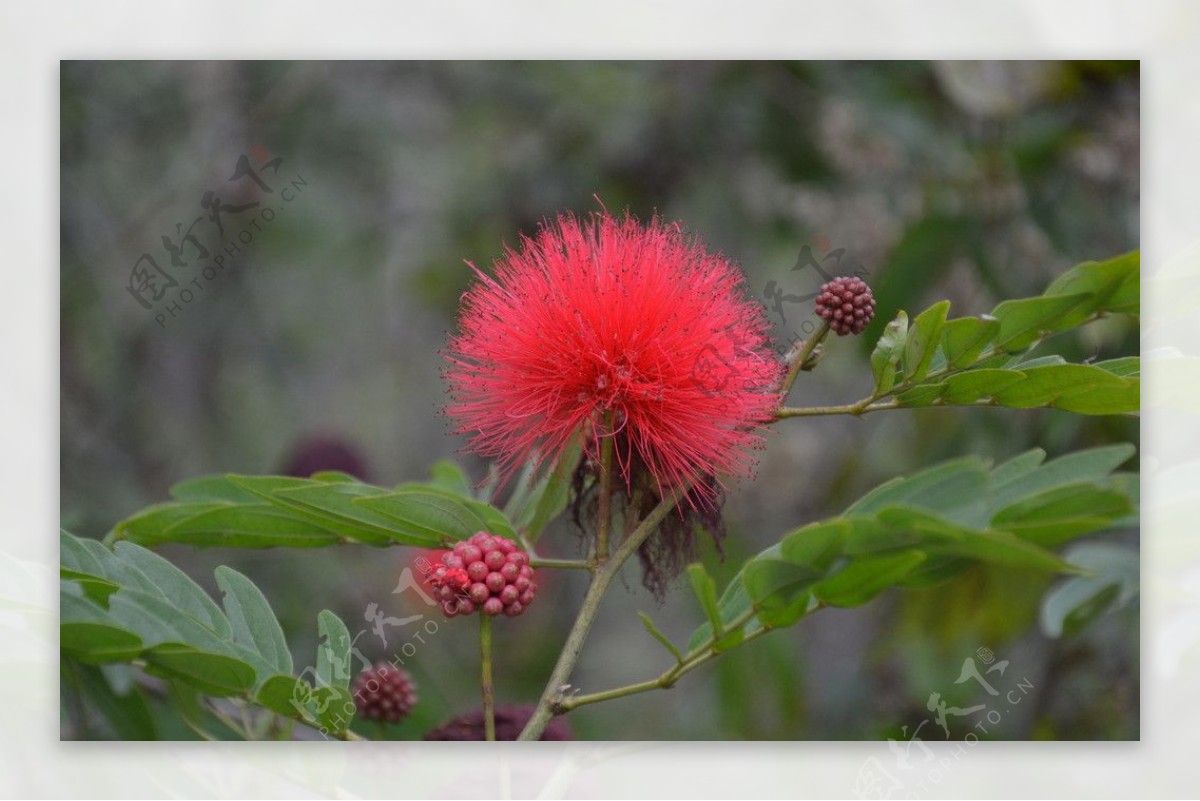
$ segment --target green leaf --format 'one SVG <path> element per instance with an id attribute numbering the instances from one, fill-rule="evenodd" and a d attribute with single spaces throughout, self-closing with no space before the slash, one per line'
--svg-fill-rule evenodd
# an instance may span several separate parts
<path id="1" fill-rule="evenodd" d="M 1000 332 L 1000 321 L 990 316 L 966 317 L 947 321 L 942 330 L 942 348 L 946 356 L 948 367 L 959 369 L 972 365 L 992 342 Z"/>
<path id="2" fill-rule="evenodd" d="M 334 470 L 324 470 L 313 473 L 310 477 L 313 480 L 325 483 L 350 484 L 361 484 L 362 482 L 356 477 L 346 472 Z"/>
<path id="3" fill-rule="evenodd" d="M 1089 365 L 1063 364 L 1021 369 L 1025 379 L 994 393 L 996 402 L 1015 408 L 1030 408 L 1040 406 L 1055 406 L 1064 410 L 1087 414 L 1111 414 L 1138 411 L 1140 398 L 1138 379 L 1120 377 L 1100 368 Z"/>
<path id="4" fill-rule="evenodd" d="M 990 369 L 977 369 L 950 376 L 943 383 L 945 388 L 941 397 L 944 402 L 950 404 L 969 405 L 984 399 L 991 398 L 1013 385 L 1025 380 L 1024 374 L 1014 370 Z"/>
<path id="5" fill-rule="evenodd" d="M 358 498 L 379 496 L 387 494 L 386 490 L 357 482 L 278 489 L 272 496 L 277 500 L 287 504 L 303 514 L 309 515 L 317 524 L 369 545 L 390 545 L 397 541 L 407 544 L 423 544 L 409 541 L 396 530 L 392 521 L 363 507 L 355 502 Z"/>
<path id="6" fill-rule="evenodd" d="M 222 503 L 233 504 L 254 503 L 258 500 L 255 495 L 233 483 L 227 475 L 209 475 L 192 479 L 173 485 L 170 489 L 170 496 L 180 501 L 200 503 Z"/>
<path id="7" fill-rule="evenodd" d="M 113 737 L 125 741 L 149 741 L 158 739 L 153 717 L 142 695 L 134 688 L 121 691 L 110 683 L 104 672 L 104 667 L 91 666 L 64 659 L 62 670 L 64 680 L 73 682 L 88 705 L 100 713 L 111 728 Z"/>
<path id="8" fill-rule="evenodd" d="M 230 633 L 230 625 L 221 610 L 203 589 L 177 567 L 151 551 L 128 542 L 117 542 L 113 550 L 118 558 L 135 567 L 153 583 L 163 598 L 169 599 L 176 608 L 194 618 L 212 630 L 219 636 L 228 637 Z"/>
<path id="9" fill-rule="evenodd" d="M 271 710 L 305 722 L 327 732 L 341 733 L 353 718 L 354 705 L 349 692 L 351 640 L 345 625 L 331 612 L 322 612 L 318 620 L 321 642 L 316 668 L 308 668 L 318 687 L 284 673 L 292 669 L 291 655 L 276 617 L 259 589 L 245 576 L 225 566 L 216 569 L 216 581 L 224 596 L 224 611 L 183 573 L 166 561 L 132 543 L 120 542 L 112 551 L 96 541 L 78 539 L 63 530 L 60 639 L 63 656 L 89 663 L 116 663 L 142 659 L 146 673 L 170 680 L 172 697 L 183 703 L 191 698 L 199 710 L 196 691 L 215 696 L 248 696 L 256 688 L 255 699 Z M 88 596 L 90 585 L 105 585 L 107 607 Z"/>
<path id="10" fill-rule="evenodd" d="M 323 734 L 332 734 L 336 736 L 347 730 L 354 716 L 354 703 L 348 689 L 337 687 L 314 687 L 303 679 L 288 675 L 278 674 L 268 678 L 258 690 L 254 701 L 277 714 L 297 720 L 318 730 Z"/>
<path id="11" fill-rule="evenodd" d="M 471 514 L 473 523 L 482 521 L 481 528 L 493 534 L 500 535 L 513 540 L 519 540 L 519 536 L 511 522 L 501 510 L 487 503 L 471 498 L 456 495 L 441 488 L 426 484 L 408 483 L 396 486 L 392 493 L 405 493 L 434 494 L 468 510 Z M 472 529 L 473 533 L 480 529 Z"/>
<path id="12" fill-rule="evenodd" d="M 1089 302 L 1091 296 L 1084 294 L 1042 296 L 1001 302 L 990 315 L 999 320 L 1000 328 L 996 338 L 996 346 L 1010 353 L 1020 352 L 1046 334 L 1059 329 L 1058 325 L 1071 311 Z"/>
<path id="13" fill-rule="evenodd" d="M 266 504 L 223 506 L 194 514 L 172 524 L 156 536 L 126 537 L 147 544 L 171 542 L 210 547 L 264 548 L 269 547 L 323 547 L 342 541 L 337 533 L 302 518 Z"/>
<path id="14" fill-rule="evenodd" d="M 1116 375 L 1130 377 L 1140 375 L 1140 358 L 1136 356 L 1118 358 L 1097 362 L 1093 365 Z"/>
<path id="15" fill-rule="evenodd" d="M 328 610 L 324 610 L 319 613 L 318 620 L 320 639 L 317 656 L 316 671 L 319 686 L 327 686 L 347 689 L 350 681 L 352 640 L 345 625 L 336 614 Z"/>
<path id="16" fill-rule="evenodd" d="M 949 520 L 978 525 L 986 516 L 986 488 L 988 477 L 985 463 L 974 457 L 965 457 L 945 462 L 918 472 L 907 478 L 885 484 L 867 494 L 846 511 L 846 515 L 871 514 L 889 506 L 910 506 L 932 510 Z"/>
<path id="17" fill-rule="evenodd" d="M 270 670 L 289 674 L 292 669 L 292 659 L 281 627 L 261 590 L 242 574 L 226 566 L 220 566 L 215 571 L 216 582 L 224 596 L 224 607 L 230 624 L 234 641 L 260 656 Z"/>
<path id="18" fill-rule="evenodd" d="M 112 536 L 117 539 L 124 539 L 141 544 L 156 544 L 168 541 L 164 534 L 171 526 L 203 512 L 228 508 L 226 503 L 198 502 L 175 502 L 153 505 L 120 522 L 114 527 Z"/>
<path id="19" fill-rule="evenodd" d="M 874 377 L 875 395 L 879 396 L 888 393 L 895 383 L 896 371 L 905 349 L 908 332 L 908 315 L 901 309 L 892 321 L 887 324 L 871 355 L 870 360 Z"/>
<path id="20" fill-rule="evenodd" d="M 717 598 L 714 580 L 702 564 L 695 563 L 688 565 L 687 572 L 690 585 L 705 614 L 717 634 L 718 638 L 723 634 L 723 630 L 717 609 Z"/>
<path id="21" fill-rule="evenodd" d="M 927 587 L 953 578 L 974 565 L 987 564 L 1023 570 L 1074 572 L 1080 570 L 1043 546 L 1058 545 L 1075 536 L 1126 522 L 1136 505 L 1136 484 L 1131 476 L 1112 472 L 1134 453 L 1131 446 L 1115 446 L 1076 453 L 1045 463 L 1041 449 L 1032 449 L 992 469 L 976 456 L 955 459 L 880 485 L 850 507 L 843 516 L 801 527 L 745 563 L 717 602 L 717 613 L 723 627 L 752 609 L 755 619 L 739 627 L 742 640 L 757 629 L 792 625 L 822 604 L 845 606 L 860 605 L 890 587 Z M 693 652 L 712 642 L 712 622 L 697 628 L 688 644 Z"/>
<path id="22" fill-rule="evenodd" d="M 784 559 L 796 565 L 807 566 L 821 572 L 827 571 L 838 557 L 842 554 L 847 536 L 853 525 L 849 520 L 835 520 L 805 526 L 785 536 L 780 542 L 779 553 Z M 770 553 L 770 548 L 763 555 Z"/>
<path id="23" fill-rule="evenodd" d="M 851 562 L 847 566 L 815 585 L 812 590 L 814 596 L 829 606 L 850 607 L 861 605 L 895 584 L 926 559 L 926 554 L 918 550 L 910 550 L 892 554 L 861 558 Z"/>
<path id="24" fill-rule="evenodd" d="M 1082 543 L 1069 550 L 1068 560 L 1086 572 L 1082 575 L 1070 577 L 1050 591 L 1043 599 L 1039 615 L 1041 630 L 1049 637 L 1068 637 L 1076 634 L 1111 608 L 1124 606 L 1137 595 L 1139 584 L 1139 559 L 1136 549 L 1123 545 L 1104 543 Z"/>
<path id="25" fill-rule="evenodd" d="M 1033 448 L 1018 455 L 999 465 L 992 470 L 991 477 L 991 487 L 998 487 L 1030 474 L 1042 464 L 1046 455 L 1045 451 L 1040 448 Z"/>
<path id="26" fill-rule="evenodd" d="M 255 683 L 255 670 L 250 664 L 230 656 L 202 650 L 178 643 L 163 643 L 146 652 L 147 672 L 166 678 L 180 679 L 215 697 L 239 695 L 249 692 Z"/>
<path id="27" fill-rule="evenodd" d="M 79 589 L 68 582 L 63 582 L 63 590 L 60 594 L 60 646 L 63 652 L 86 662 L 120 661 L 135 658 L 144 648 L 143 640 L 134 633 L 111 623 L 106 610 L 82 595 Z"/>
<path id="28" fill-rule="evenodd" d="M 678 664 L 684 661 L 683 655 L 675 645 L 671 642 L 669 638 L 658 629 L 650 618 L 644 612 L 639 612 L 638 615 L 643 625 L 649 634 L 653 637 L 669 651 L 675 659 Z"/>
<path id="29" fill-rule="evenodd" d="M 718 601 L 718 610 L 723 627 L 729 632 L 732 628 L 734 623 L 752 610 L 752 604 L 743 582 L 741 572 L 730 581 Z M 688 643 L 688 652 L 694 652 L 713 640 L 713 630 L 711 624 L 706 621 L 692 633 Z M 753 626 L 757 625 L 755 620 L 741 628 L 742 635 L 749 635 Z"/>
<path id="30" fill-rule="evenodd" d="M 489 530 L 487 521 L 462 499 L 426 488 L 414 487 L 384 495 L 357 497 L 354 503 L 388 518 L 400 533 L 416 543 L 435 547 L 447 540 L 464 540 L 480 530 Z"/>
<path id="31" fill-rule="evenodd" d="M 925 377 L 931 362 L 941 340 L 941 334 L 950 305 L 950 301 L 941 301 L 925 310 L 916 317 L 906 339 L 903 361 L 905 380 L 912 382 L 919 381 Z"/>
<path id="32" fill-rule="evenodd" d="M 886 266 L 872 283 L 878 309 L 893 309 L 910 305 L 929 291 L 960 255 L 969 254 L 978 262 L 982 262 L 982 229 L 978 220 L 970 217 L 930 216 L 916 221 L 907 228 L 893 250 L 887 255 Z M 881 321 L 876 320 L 867 329 L 867 343 L 881 330 Z"/>
<path id="33" fill-rule="evenodd" d="M 515 517 L 518 527 L 525 531 L 530 541 L 535 542 L 545 527 L 565 510 L 568 503 L 572 476 L 580 460 L 582 452 L 582 437 L 575 437 L 563 451 L 547 473 L 537 483 L 527 497 L 519 513 Z"/>
<path id="34" fill-rule="evenodd" d="M 447 459 L 443 459 L 436 461 L 431 469 L 431 484 L 456 494 L 471 498 L 473 494 L 468 476 L 461 466 Z"/>
<path id="35" fill-rule="evenodd" d="M 1054 541 L 1054 525 L 1077 520 L 1112 522 L 1131 512 L 1133 507 L 1127 492 L 1114 488 L 1101 487 L 1091 482 L 1079 482 L 1052 488 L 1024 498 L 999 510 L 993 518 L 993 524 L 1018 534 L 1031 528 L 1048 529 L 1047 535 L 1036 536 L 1037 543 L 1047 546 L 1057 545 L 1066 540 Z"/>
<path id="36" fill-rule="evenodd" d="M 896 399 L 899 404 L 905 407 L 921 407 L 931 405 L 939 401 L 945 388 L 943 384 L 926 384 L 916 386 L 897 395 Z"/>
<path id="37" fill-rule="evenodd" d="M 1052 296 L 1088 293 L 1092 297 L 1087 307 L 1061 321 L 1062 327 L 1074 327 L 1095 312 L 1102 310 L 1118 313 L 1138 314 L 1140 305 L 1140 255 L 1137 250 L 1103 262 L 1086 262 L 1076 266 L 1053 281 L 1044 294 Z"/>
<path id="38" fill-rule="evenodd" d="M 773 558 L 761 554 L 745 565 L 743 580 L 747 593 L 752 600 L 759 620 L 766 626 L 783 626 L 792 625 L 808 612 L 810 598 L 809 589 L 824 576 L 824 572 L 807 565 L 793 563 L 782 558 Z"/>
<path id="39" fill-rule="evenodd" d="M 1113 471 L 1131 458 L 1136 452 L 1135 447 L 1126 443 L 1090 449 L 1066 455 L 1028 470 L 1029 454 L 1042 454 L 1037 450 L 1028 453 L 1019 458 L 1026 460 L 1019 471 L 1006 465 L 997 469 L 991 490 L 991 508 L 996 511 L 1003 509 L 1023 498 L 1061 486 L 1083 482 L 1097 482 L 1106 479 Z"/>
<path id="40" fill-rule="evenodd" d="M 312 527 L 338 535 L 338 542 L 344 537 L 372 545 L 387 545 L 392 543 L 394 532 L 385 521 L 371 518 L 364 510 L 354 508 L 353 500 L 360 496 L 385 494 L 386 490 L 356 481 L 321 482 L 316 480 L 277 476 L 249 476 L 231 475 L 229 480 L 275 507 L 283 516 L 308 522 Z"/>

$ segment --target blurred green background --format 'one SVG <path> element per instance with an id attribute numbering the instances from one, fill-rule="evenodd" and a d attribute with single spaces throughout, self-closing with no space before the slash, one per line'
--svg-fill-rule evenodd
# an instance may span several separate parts
<path id="1" fill-rule="evenodd" d="M 486 468 L 445 431 L 439 355 L 470 277 L 464 259 L 484 266 L 559 210 L 623 209 L 672 218 L 742 265 L 754 296 L 812 294 L 822 279 L 811 269 L 793 270 L 805 245 L 817 256 L 842 249 L 836 272 L 860 272 L 875 287 L 882 321 L 948 296 L 957 315 L 984 313 L 1000 299 L 1038 293 L 1054 276 L 1080 261 L 1111 256 L 1139 245 L 1139 74 L 1137 62 L 1004 63 L 485 63 L 63 62 L 61 73 L 61 513 L 64 528 L 95 538 L 182 479 L 211 472 L 278 473 L 300 458 L 315 468 L 347 466 L 379 485 L 424 478 L 435 458 L 457 458 L 479 479 Z M 1110 615 L 1071 640 L 1048 640 L 1037 631 L 1035 610 L 1052 578 L 980 568 L 942 588 L 884 596 L 861 610 L 828 610 L 685 677 L 676 688 L 585 708 L 569 716 L 577 737 L 603 739 L 904 739 L 926 718 L 930 693 L 962 706 L 978 702 L 976 685 L 954 684 L 964 661 L 987 647 L 1035 688 L 987 736 L 1027 739 L 1130 739 L 1140 733 L 1137 605 Z M 1137 420 L 1084 418 L 1056 411 L 942 409 L 790 422 L 774 427 L 756 481 L 735 484 L 726 502 L 727 560 L 713 570 L 724 581 L 744 559 L 804 522 L 836 513 L 879 481 L 951 456 L 972 452 L 998 461 L 1035 445 L 1054 455 L 1085 446 L 1138 439 Z M 395 618 L 424 611 L 393 587 L 414 550 L 204 551 L 178 547 L 162 551 L 212 592 L 212 567 L 227 562 L 258 582 L 278 611 L 300 667 L 315 650 L 315 613 L 331 607 L 357 632 L 370 602 Z M 673 593 L 660 609 L 632 570 L 609 595 L 574 681 L 588 692 L 658 675 L 670 662 L 635 619 L 643 609 L 678 641 L 700 621 L 690 593 Z M 547 575 L 531 613 L 497 626 L 499 700 L 534 702 L 584 590 L 585 575 Z M 406 661 L 423 695 L 417 715 L 389 735 L 408 739 L 477 704 L 475 627 L 451 621 Z M 832 341 L 818 372 L 802 375 L 792 400 L 810 405 L 854 401 L 871 388 L 865 338 Z M 1108 321 L 1055 346 L 1079 359 L 1137 354 L 1137 329 L 1128 321 Z M 129 289 L 131 272 L 144 253 L 179 284 L 145 309 Z M 768 311 L 783 342 L 812 319 L 808 304 L 786 303 Z M 562 519 L 542 539 L 549 555 L 575 556 L 581 545 L 572 524 Z M 89 714 L 66 706 L 63 738 L 110 736 Z M 223 241 L 201 200 L 210 189 L 225 205 Z M 358 643 L 372 658 L 390 653 L 369 630 Z M 161 709 L 163 736 L 189 736 Z M 241 246 L 212 269 L 223 242 Z M 1104 535 L 1136 544 L 1136 531 Z M 182 248 L 174 265 L 163 238 Z M 920 736 L 941 739 L 931 720 Z M 262 186 L 237 165 L 243 156 Z"/>

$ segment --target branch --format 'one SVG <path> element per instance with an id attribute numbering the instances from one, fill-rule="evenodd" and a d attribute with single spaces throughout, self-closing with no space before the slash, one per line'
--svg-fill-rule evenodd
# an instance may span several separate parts
<path id="1" fill-rule="evenodd" d="M 666 689 L 672 687 L 681 676 L 699 667 L 724 652 L 715 651 L 716 640 L 714 638 L 691 652 L 674 666 L 655 678 L 601 692 L 564 698 L 558 702 L 557 707 L 561 712 L 567 712 L 581 706 L 636 694 L 656 689 Z M 738 630 L 754 617 L 755 611 L 751 610 L 728 625 L 727 630 Z M 747 643 L 772 630 L 765 627 L 742 639 L 739 645 Z"/>
<path id="2" fill-rule="evenodd" d="M 519 740 L 539 740 L 550 718 L 558 711 L 562 693 L 579 658 L 583 644 L 597 613 L 604 594 L 624 564 L 650 535 L 666 515 L 673 510 L 688 488 L 686 486 L 663 498 L 631 534 L 623 540 L 611 558 L 602 564 L 594 574 L 579 612 L 542 694 L 536 710 L 519 736 Z"/>

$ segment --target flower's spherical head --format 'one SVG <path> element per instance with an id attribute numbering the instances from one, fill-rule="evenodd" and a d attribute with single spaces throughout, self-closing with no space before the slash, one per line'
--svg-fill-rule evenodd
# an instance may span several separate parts
<path id="1" fill-rule="evenodd" d="M 711 487 L 702 479 L 716 475 L 749 475 L 755 463 L 750 452 L 762 445 L 761 430 L 778 406 L 783 363 L 769 347 L 768 324 L 761 306 L 745 298 L 743 276 L 731 263 L 684 236 L 679 227 L 652 220 L 647 226 L 628 216 L 619 220 L 604 212 L 582 219 L 564 215 L 497 261 L 494 278 L 477 271 L 478 280 L 464 296 L 457 335 L 450 342 L 446 375 L 452 400 L 446 411 L 479 454 L 498 460 L 508 475 L 536 451 L 542 459 L 557 457 L 581 431 L 589 457 L 598 460 L 602 438 L 612 436 L 616 445 L 615 460 L 628 487 L 635 464 L 649 473 L 660 496 L 685 485 Z M 702 503 L 712 498 L 702 492 L 691 495 Z"/>

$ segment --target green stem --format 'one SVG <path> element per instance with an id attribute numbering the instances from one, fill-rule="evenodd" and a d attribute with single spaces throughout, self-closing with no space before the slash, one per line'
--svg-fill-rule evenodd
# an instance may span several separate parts
<path id="1" fill-rule="evenodd" d="M 557 706 L 563 713 L 585 705 L 615 699 L 656 689 L 666 689 L 672 687 L 681 676 L 697 668 L 720 655 L 715 649 L 716 640 L 711 640 L 690 653 L 674 666 L 655 678 L 604 691 L 562 699 Z M 755 614 L 751 610 L 728 625 L 726 630 L 736 630 L 745 625 Z M 742 640 L 739 645 L 747 643 L 761 636 L 772 629 L 762 628 Z"/>
<path id="2" fill-rule="evenodd" d="M 481 658 L 481 686 L 485 735 L 486 741 L 496 741 L 494 702 L 494 691 L 492 673 L 492 618 L 480 610 L 481 625 L 480 630 Z"/>
<path id="3" fill-rule="evenodd" d="M 610 410 L 605 416 L 605 430 L 600 443 L 601 454 L 600 459 L 598 528 L 594 559 L 596 564 L 602 564 L 608 557 L 611 522 L 613 440 L 613 414 Z"/>
<path id="4" fill-rule="evenodd" d="M 802 343 L 798 351 L 794 350 L 788 358 L 792 360 L 783 384 L 781 398 L 786 398 L 803 366 L 817 346 L 823 341 L 830 329 L 830 324 L 828 320 L 823 320 L 817 331 Z"/>
<path id="5" fill-rule="evenodd" d="M 535 712 L 519 736 L 520 740 L 539 740 L 552 715 L 561 710 L 561 696 L 581 653 L 582 647 L 597 613 L 604 594 L 624 564 L 650 535 L 662 520 L 677 504 L 687 490 L 685 486 L 673 494 L 669 494 L 651 511 L 630 536 L 622 541 L 610 559 L 602 564 L 594 574 L 578 614 L 544 690 Z"/>
<path id="6" fill-rule="evenodd" d="M 780 420 L 795 417 L 847 414 L 857 416 L 871 412 L 889 409 L 901 408 L 899 404 L 894 401 L 880 403 L 859 403 L 840 405 L 805 407 L 782 407 L 775 411 L 775 419 Z"/>
<path id="7" fill-rule="evenodd" d="M 559 559 L 538 557 L 530 557 L 530 566 L 534 568 L 548 568 L 591 570 L 595 567 L 587 561 L 582 560 Z"/>
<path id="8" fill-rule="evenodd" d="M 976 357 L 971 366 L 957 368 L 947 367 L 928 373 L 919 381 L 905 380 L 883 393 L 875 393 L 852 404 L 808 407 L 780 407 L 775 414 L 775 420 L 797 417 L 848 414 L 856 416 L 876 411 L 904 408 L 893 397 L 915 386 L 932 382 L 971 369 L 973 365 L 1001 355 L 1009 355 L 1016 357 L 1026 355 L 1048 338 L 1049 334 L 1030 344 L 1021 354 L 1009 354 L 994 345 Z M 990 399 L 969 404 L 949 404 L 937 402 L 929 405 L 944 406 L 956 405 L 971 406 L 996 406 Z M 784 397 L 792 384 L 785 382 Z M 891 397 L 888 401 L 878 402 L 882 399 Z M 792 372 L 796 369 L 793 363 Z"/>

